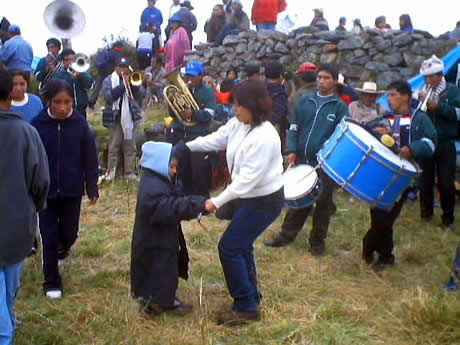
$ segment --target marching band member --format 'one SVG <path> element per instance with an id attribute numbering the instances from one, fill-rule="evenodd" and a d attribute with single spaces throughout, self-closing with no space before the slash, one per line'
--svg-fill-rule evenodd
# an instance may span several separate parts
<path id="1" fill-rule="evenodd" d="M 180 301 L 176 296 L 179 277 L 187 280 L 189 259 L 185 239 L 180 225 L 181 220 L 189 220 L 197 217 L 204 209 L 206 198 L 202 196 L 184 196 L 179 193 L 175 184 L 177 168 L 180 163 L 179 153 L 174 150 L 170 143 L 150 142 L 145 143 L 142 147 L 141 165 L 144 172 L 140 180 L 132 242 L 131 261 L 131 288 L 133 296 L 139 301 L 142 311 L 149 314 L 157 314 L 170 311 L 186 313 L 192 311 L 192 306 Z"/>
<path id="2" fill-rule="evenodd" d="M 126 58 L 121 58 L 117 64 L 114 72 L 103 81 L 103 92 L 106 104 L 103 114 L 103 118 L 104 126 L 110 128 L 108 151 L 108 160 L 107 164 L 108 174 L 106 181 L 114 181 L 120 150 L 123 152 L 124 166 L 124 178 L 130 180 L 138 180 L 134 172 L 135 167 L 136 149 L 136 145 L 135 138 L 138 125 L 142 119 L 142 117 L 140 105 L 145 95 L 145 91 L 143 87 L 135 87 L 130 85 L 130 64 Z"/>
<path id="3" fill-rule="evenodd" d="M 182 114 L 185 119 L 196 122 L 196 126 L 187 126 L 182 122 L 175 119 L 172 125 L 170 139 L 171 143 L 175 144 L 182 140 L 186 142 L 193 140 L 199 136 L 208 134 L 210 121 L 213 117 L 216 106 L 216 98 L 213 88 L 204 84 L 203 79 L 205 70 L 203 65 L 199 62 L 189 62 L 186 67 L 185 76 L 190 89 L 200 108 L 199 110 L 186 109 Z M 183 181 L 185 194 L 195 194 L 209 197 L 210 184 L 211 178 L 211 160 L 207 153 L 197 152 L 191 154 L 189 161 L 185 160 L 181 165 L 179 175 Z"/>
<path id="4" fill-rule="evenodd" d="M 48 108 L 42 112 L 32 121 L 32 125 L 36 128 L 43 142 L 48 158 L 51 183 L 47 201 L 47 208 L 39 214 L 40 231 L 43 245 L 43 264 L 44 278 L 43 289 L 47 298 L 61 298 L 63 294 L 63 286 L 58 267 L 58 261 L 66 258 L 71 252 L 71 248 L 78 236 L 80 214 L 82 197 L 86 192 L 91 204 L 95 204 L 99 197 L 97 184 L 98 178 L 98 158 L 94 139 L 87 122 L 74 108 L 74 96 L 73 91 L 68 83 L 58 80 L 51 80 L 43 92 Z"/>
<path id="5" fill-rule="evenodd" d="M 436 131 L 431 121 L 427 115 L 419 109 L 413 110 L 410 107 L 412 92 L 410 85 L 405 81 L 395 81 L 389 85 L 389 97 L 388 101 L 392 111 L 392 115 L 388 118 L 390 122 L 390 128 L 381 127 L 377 127 L 376 130 L 379 134 L 391 134 L 400 148 L 400 155 L 404 158 L 409 160 L 414 158 L 417 162 L 432 157 L 435 150 L 436 136 Z M 363 239 L 363 246 L 362 257 L 367 264 L 372 264 L 372 269 L 377 272 L 382 270 L 394 264 L 395 260 L 393 252 L 393 226 L 401 211 L 401 210 L 410 190 L 410 186 L 402 194 L 400 198 L 391 209 L 388 211 L 377 208 L 370 208 L 371 220 L 371 227 Z M 378 260 L 374 263 L 374 251 L 378 253 Z"/>
<path id="6" fill-rule="evenodd" d="M 78 72 L 73 69 L 72 65 L 75 61 L 75 52 L 70 49 L 64 49 L 61 54 L 61 58 L 63 62 L 63 66 L 61 70 L 57 71 L 52 79 L 62 80 L 68 83 L 74 92 L 74 104 L 76 108 L 81 115 L 86 118 L 86 109 L 88 105 L 88 95 L 87 93 L 91 86 L 93 81 L 91 74 L 87 72 Z"/>
<path id="7" fill-rule="evenodd" d="M 313 166 L 317 165 L 316 155 L 324 143 L 332 134 L 343 117 L 348 115 L 348 109 L 345 103 L 339 99 L 335 92 L 338 75 L 337 67 L 330 64 L 325 64 L 319 67 L 318 76 L 318 92 L 301 98 L 294 110 L 294 118 L 290 125 L 287 141 L 288 164 L 306 164 Z M 313 212 L 313 225 L 309 241 L 310 245 L 309 249 L 312 255 L 317 256 L 321 255 L 326 251 L 325 241 L 328 232 L 331 210 L 334 206 L 332 200 L 335 183 L 325 173 L 321 172 L 320 176 L 322 187 L 322 191 L 316 202 L 316 207 L 311 206 L 300 209 L 288 209 L 280 233 L 276 234 L 273 239 L 265 242 L 265 246 L 276 247 L 282 247 L 292 242 L 301 230 L 309 215 Z"/>
<path id="8" fill-rule="evenodd" d="M 59 55 L 61 48 L 61 42 L 55 38 L 51 38 L 46 41 L 46 46 L 48 51 L 48 55 L 40 59 L 35 70 L 34 75 L 39 82 L 42 83 L 42 87 L 47 77 L 56 72 L 56 68 L 59 61 Z"/>
<path id="9" fill-rule="evenodd" d="M 445 231 L 450 231 L 454 229 L 455 189 L 456 151 L 454 142 L 458 134 L 457 126 L 460 119 L 460 89 L 447 83 L 443 75 L 444 65 L 442 61 L 435 56 L 422 63 L 420 73 L 425 76 L 426 83 L 421 94 L 421 101 L 426 101 L 426 112 L 436 127 L 437 133 L 437 144 L 434 155 L 428 157 L 421 162 L 422 173 L 421 178 L 420 200 L 421 216 L 422 220 L 429 222 L 433 218 L 434 188 L 436 179 L 440 195 L 442 212 L 442 226 Z"/>
<path id="10" fill-rule="evenodd" d="M 204 137 L 200 137 L 185 145 L 193 152 L 204 152 L 218 150 L 226 150 L 227 161 L 231 174 L 232 182 L 221 194 L 206 201 L 206 211 L 211 212 L 221 209 L 225 205 L 232 208 L 231 221 L 219 242 L 219 255 L 229 291 L 234 300 L 232 310 L 217 315 L 217 323 L 222 324 L 238 324 L 243 322 L 260 320 L 259 304 L 261 296 L 257 284 L 256 269 L 253 253 L 253 244 L 268 226 L 280 215 L 284 202 L 284 196 L 281 177 L 282 169 L 281 143 L 276 131 L 269 119 L 271 111 L 271 100 L 263 82 L 247 80 L 237 85 L 234 90 L 234 105 L 236 116 L 216 132 Z"/>

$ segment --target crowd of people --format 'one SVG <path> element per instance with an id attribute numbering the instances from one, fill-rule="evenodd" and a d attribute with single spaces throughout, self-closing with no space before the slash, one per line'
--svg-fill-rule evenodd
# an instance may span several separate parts
<path id="1" fill-rule="evenodd" d="M 0 23 L 2 46 L 0 55 L 0 136 L 8 149 L 0 152 L 1 189 L 0 202 L 5 207 L 0 218 L 0 296 L 6 303 L 0 303 L 0 344 L 11 344 L 15 323 L 13 307 L 24 259 L 38 248 L 36 229 L 38 224 L 43 250 L 44 295 L 51 299 L 64 297 L 64 285 L 59 272 L 59 263 L 70 255 L 78 234 L 82 197 L 87 194 L 91 205 L 97 203 L 99 169 L 97 141 L 86 119 L 86 109 L 95 105 L 101 92 L 105 103 L 101 121 L 109 130 L 106 182 L 113 182 L 119 172 L 125 179 L 139 182 L 131 255 L 131 294 L 138 300 L 142 312 L 152 314 L 172 311 L 187 312 L 193 308 L 176 296 L 179 277 L 187 279 L 189 257 L 180 222 L 211 213 L 230 221 L 218 244 L 218 251 L 229 293 L 233 299 L 233 307 L 215 316 L 219 324 L 234 324 L 259 320 L 261 299 L 252 245 L 280 215 L 284 205 L 282 167 L 302 165 L 318 166 L 318 153 L 344 120 L 351 119 L 377 137 L 389 136 L 398 155 L 422 167 L 419 186 L 408 186 L 389 209 L 370 207 L 371 225 L 362 242 L 362 258 L 377 273 L 395 264 L 393 236 L 395 223 L 407 198 L 420 198 L 420 220 L 431 224 L 434 214 L 434 190 L 439 190 L 442 229 L 447 232 L 455 230 L 455 193 L 456 153 L 454 141 L 459 137 L 460 105 L 459 72 L 447 72 L 442 60 L 433 55 L 419 66 L 426 83 L 416 98 L 410 85 L 405 80 L 395 80 L 388 86 L 388 105 L 377 103 L 377 97 L 384 92 L 372 81 L 365 81 L 360 89 L 351 87 L 334 64 L 301 63 L 292 79 L 286 79 L 285 67 L 277 60 L 267 60 L 262 66 L 249 60 L 242 71 L 228 70 L 222 82 L 207 76 L 205 66 L 197 61 L 184 62 L 186 51 L 191 49 L 197 23 L 190 1 L 172 1 L 163 47 L 161 28 L 163 17 L 154 0 L 147 0 L 148 6 L 141 15 L 140 32 L 136 45 L 138 64 L 143 70 L 141 83 L 133 83 L 132 62 L 123 53 L 124 42 L 117 42 L 96 56 L 96 77 L 76 65 L 77 54 L 54 37 L 45 41 L 49 54 L 40 60 L 35 71 L 31 70 L 33 54 L 30 44 L 21 37 L 20 27 L 3 19 Z M 265 242 L 266 247 L 277 248 L 289 245 L 303 228 L 309 216 L 313 219 L 308 248 L 313 257 L 325 254 L 329 224 L 336 209 L 333 197 L 338 181 L 319 168 L 320 191 L 313 204 L 300 208 L 288 208 L 279 232 Z M 171 118 L 167 128 L 167 142 L 145 142 L 139 164 L 143 172 L 138 177 L 136 137 L 146 97 L 154 97 L 159 102 L 167 102 Z M 220 45 L 228 34 L 249 29 L 250 21 L 239 0 L 225 0 L 213 8 L 212 16 L 205 26 L 210 45 Z M 275 30 L 277 15 L 287 7 L 284 0 L 255 0 L 250 17 L 257 30 Z M 180 108 L 177 101 L 163 98 L 168 73 L 175 73 L 185 65 L 185 90 L 179 90 L 191 105 Z M 218 195 L 210 196 L 216 165 L 223 167 L 227 174 L 223 190 Z M 451 279 L 445 288 L 452 291 L 460 288 L 460 247 L 458 248 Z M 311 25 L 323 30 L 330 30 L 322 9 L 316 9 Z M 410 17 L 401 15 L 400 30 L 413 31 Z M 375 19 L 375 28 L 382 31 L 391 29 L 383 16 Z M 39 96 L 28 92 L 32 76 L 40 82 Z M 345 32 L 346 18 L 341 17 L 336 32 Z M 460 28 L 453 31 L 452 37 L 460 43 Z M 360 21 L 355 19 L 353 30 L 363 30 Z"/>

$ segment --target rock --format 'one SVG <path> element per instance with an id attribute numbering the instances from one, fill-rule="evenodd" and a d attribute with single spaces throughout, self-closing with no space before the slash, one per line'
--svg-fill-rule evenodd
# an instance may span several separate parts
<path id="1" fill-rule="evenodd" d="M 391 82 L 401 79 L 401 75 L 397 72 L 393 71 L 387 71 L 380 74 L 379 74 L 378 78 L 376 82 L 381 89 L 386 89 Z"/>
<path id="2" fill-rule="evenodd" d="M 273 48 L 275 46 L 275 42 L 271 39 L 267 39 L 265 42 L 265 46 L 268 48 Z"/>
<path id="3" fill-rule="evenodd" d="M 223 41 L 223 45 L 226 46 L 237 45 L 240 41 L 239 37 L 236 35 L 228 35 Z"/>
<path id="4" fill-rule="evenodd" d="M 379 51 L 384 51 L 391 47 L 392 43 L 391 44 L 391 40 L 387 40 L 382 37 L 378 36 L 376 37 L 374 37 L 374 41 L 376 49 Z"/>
<path id="5" fill-rule="evenodd" d="M 379 62 L 371 61 L 365 65 L 365 68 L 373 72 L 382 72 L 387 71 L 389 70 L 389 66 L 387 64 Z"/>
<path id="6" fill-rule="evenodd" d="M 320 55 L 320 63 L 335 63 L 337 59 L 337 53 L 335 52 L 332 52 L 328 53 L 324 53 Z"/>
<path id="7" fill-rule="evenodd" d="M 411 78 L 412 77 L 414 73 L 411 68 L 406 67 L 404 68 L 400 68 L 399 70 L 400 76 L 401 74 L 402 79 L 406 80 Z"/>
<path id="8" fill-rule="evenodd" d="M 421 30 L 416 29 L 412 32 L 415 34 L 420 34 L 424 36 L 424 37 L 428 39 L 432 39 L 434 38 L 429 32 Z"/>
<path id="9" fill-rule="evenodd" d="M 401 53 L 397 52 L 398 53 L 394 53 L 387 55 L 385 55 L 383 59 L 383 62 L 390 66 L 398 66 L 404 63 L 404 59 Z"/>
<path id="10" fill-rule="evenodd" d="M 345 40 L 340 41 L 338 45 L 338 50 L 348 50 L 362 48 L 364 45 L 364 40 L 361 36 L 357 35 L 354 35 L 349 37 Z"/>
<path id="11" fill-rule="evenodd" d="M 292 58 L 290 55 L 283 55 L 279 60 L 279 61 L 282 65 L 286 65 L 291 64 L 293 59 Z"/>
<path id="12" fill-rule="evenodd" d="M 399 35 L 392 39 L 392 44 L 398 47 L 409 45 L 411 44 L 413 39 L 409 33 L 403 33 Z"/>
<path id="13" fill-rule="evenodd" d="M 417 72 L 419 69 L 422 63 L 425 59 L 424 56 L 417 55 L 410 52 L 404 52 L 403 56 L 406 66 L 410 68 L 413 72 Z"/>
<path id="14" fill-rule="evenodd" d="M 250 33 L 246 31 L 243 31 L 239 33 L 238 36 L 239 38 L 246 39 L 250 38 Z"/>
<path id="15" fill-rule="evenodd" d="M 354 79 L 358 79 L 360 76 L 362 72 L 362 67 L 358 66 L 350 65 L 352 64 L 347 64 L 342 67 L 341 72 L 345 77 Z"/>
<path id="16" fill-rule="evenodd" d="M 296 43 L 295 39 L 288 39 L 286 42 L 286 46 L 291 49 L 296 45 Z"/>
<path id="17" fill-rule="evenodd" d="M 284 54 L 288 54 L 289 53 L 289 49 L 281 42 L 279 42 L 275 45 L 274 50 L 274 51 L 280 53 Z"/>
<path id="18" fill-rule="evenodd" d="M 268 33 L 267 33 L 270 38 L 276 41 L 279 41 L 284 42 L 290 37 L 282 32 L 278 31 L 273 31 L 269 30 Z"/>
<path id="19" fill-rule="evenodd" d="M 372 57 L 378 54 L 379 51 L 375 48 L 370 48 L 372 49 L 369 49 L 368 54 L 371 58 Z"/>
<path id="20" fill-rule="evenodd" d="M 319 38 L 319 39 L 328 41 L 330 42 L 337 43 L 346 38 L 345 34 L 341 34 L 337 33 L 334 31 L 322 31 L 317 33 L 316 33 L 313 35 Z"/>
<path id="21" fill-rule="evenodd" d="M 369 81 L 371 80 L 372 72 L 370 70 L 364 69 L 361 74 L 359 78 L 360 81 Z"/>
<path id="22" fill-rule="evenodd" d="M 248 45 L 245 43 L 239 43 L 235 48 L 235 52 L 238 54 L 240 54 L 248 51 Z"/>
<path id="23" fill-rule="evenodd" d="M 211 55 L 216 56 L 221 56 L 225 54 L 226 52 L 225 48 L 221 46 L 217 47 L 212 47 L 210 50 Z"/>
<path id="24" fill-rule="evenodd" d="M 391 30 L 387 31 L 381 32 L 382 37 L 385 39 L 392 39 L 395 35 L 395 30 Z"/>
<path id="25" fill-rule="evenodd" d="M 256 54 L 256 58 L 259 59 L 263 58 L 267 52 L 267 47 L 265 46 L 261 46 L 261 47 L 257 53 Z"/>
<path id="26" fill-rule="evenodd" d="M 320 46 L 324 45 L 328 45 L 332 42 L 328 41 L 319 39 L 320 40 L 312 40 L 308 42 L 310 46 L 311 45 Z"/>
<path id="27" fill-rule="evenodd" d="M 337 50 L 337 44 L 326 44 L 328 45 L 323 45 L 321 48 L 321 52 L 325 53 L 335 51 Z"/>
<path id="28" fill-rule="evenodd" d="M 353 51 L 354 55 L 354 56 L 359 57 L 366 55 L 366 52 L 362 49 L 358 49 Z"/>
<path id="29" fill-rule="evenodd" d="M 262 43 L 257 41 L 258 42 L 250 42 L 248 45 L 248 51 L 255 52 L 256 52 L 260 49 L 263 44 Z"/>
<path id="30" fill-rule="evenodd" d="M 210 64 L 212 67 L 216 67 L 220 66 L 220 65 L 222 61 L 219 57 L 215 57 L 211 59 Z"/>
<path id="31" fill-rule="evenodd" d="M 302 33 L 297 35 L 296 34 L 295 39 L 296 41 L 305 40 L 313 39 L 314 36 L 311 34 L 306 33 Z"/>
<path id="32" fill-rule="evenodd" d="M 294 30 L 295 37 L 297 38 L 297 35 L 302 34 L 311 34 L 319 31 L 315 28 L 310 26 L 303 26 L 305 27 L 296 28 L 298 29 Z"/>
<path id="33" fill-rule="evenodd" d="M 350 62 L 351 64 L 358 65 L 365 65 L 369 62 L 371 58 L 367 55 L 362 55 L 364 56 L 357 57 L 353 57 Z"/>
<path id="34" fill-rule="evenodd" d="M 225 47 L 226 54 L 230 54 L 234 53 L 234 48 L 232 47 Z"/>
<path id="35" fill-rule="evenodd" d="M 270 38 L 269 31 L 270 30 L 261 30 L 257 31 L 257 39 L 261 41 L 264 41 Z"/>

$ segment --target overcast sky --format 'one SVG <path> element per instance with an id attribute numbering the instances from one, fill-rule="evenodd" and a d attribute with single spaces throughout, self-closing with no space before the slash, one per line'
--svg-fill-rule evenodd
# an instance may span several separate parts
<path id="1" fill-rule="evenodd" d="M 309 25 L 313 15 L 312 9 L 321 6 L 331 29 L 335 29 L 339 16 L 344 16 L 348 19 L 347 28 L 351 30 L 351 20 L 359 17 L 364 26 L 372 26 L 376 15 L 386 15 L 388 23 L 394 28 L 399 28 L 398 19 L 400 14 L 407 13 L 411 15 L 413 24 L 415 28 L 427 30 L 436 35 L 452 30 L 460 17 L 459 6 L 456 0 L 438 0 L 434 3 L 426 1 L 414 0 L 384 0 L 380 1 L 366 0 L 350 0 L 346 1 L 330 0 L 323 0 L 319 2 L 303 0 L 287 0 L 288 6 L 287 12 L 296 22 L 297 26 Z M 136 38 L 141 14 L 148 1 L 142 0 L 73 0 L 81 7 L 85 14 L 87 23 L 84 31 L 78 36 L 72 39 L 74 51 L 90 54 L 94 52 L 103 45 L 102 38 L 111 34 L 128 36 L 134 42 Z M 43 18 L 44 9 L 52 1 L 46 0 L 17 0 L 11 1 L 1 0 L 0 17 L 5 16 L 12 23 L 20 25 L 24 38 L 32 44 L 35 55 L 40 56 L 46 55 L 45 41 L 50 37 L 54 36 L 45 26 Z M 198 20 L 198 27 L 194 35 L 194 43 L 204 42 L 206 37 L 203 31 L 203 27 L 206 20 L 210 15 L 214 5 L 221 0 L 192 0 L 192 4 L 195 8 L 194 12 Z M 166 22 L 172 0 L 157 0 L 157 6 L 161 11 Z M 253 0 L 242 0 L 246 12 L 250 15 Z M 165 27 L 165 22 L 162 26 L 162 32 Z"/>

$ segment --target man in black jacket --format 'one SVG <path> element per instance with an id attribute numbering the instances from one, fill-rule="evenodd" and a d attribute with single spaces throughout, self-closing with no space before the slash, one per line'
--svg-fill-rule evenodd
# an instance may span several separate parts
<path id="1" fill-rule="evenodd" d="M 15 319 L 13 311 L 14 301 L 24 260 L 30 252 L 34 240 L 37 227 L 37 213 L 45 208 L 49 184 L 49 178 L 48 163 L 45 150 L 37 131 L 25 121 L 21 115 L 10 111 L 11 103 L 10 95 L 13 88 L 13 81 L 7 72 L 3 71 L 0 75 L 0 136 L 3 147 L 8 149 L 0 150 L 0 206 L 0 268 L 0 319 L 0 343 L 12 344 L 15 325 Z"/>

